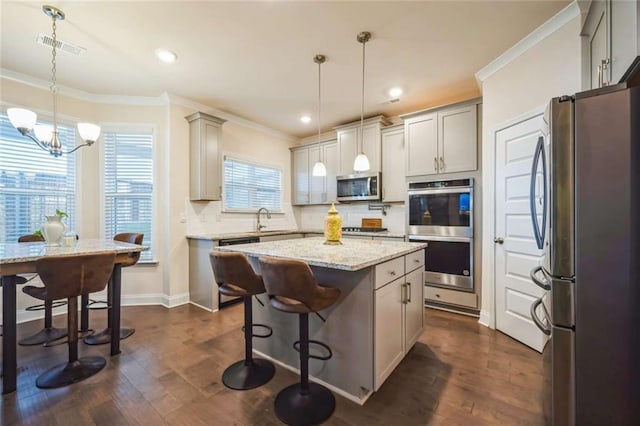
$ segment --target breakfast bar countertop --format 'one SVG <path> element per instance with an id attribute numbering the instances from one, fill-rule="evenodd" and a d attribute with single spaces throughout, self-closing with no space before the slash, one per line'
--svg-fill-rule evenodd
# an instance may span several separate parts
<path id="1" fill-rule="evenodd" d="M 341 245 L 323 245 L 324 239 L 315 237 L 291 240 L 284 240 L 219 247 L 215 247 L 214 250 L 240 252 L 252 257 L 263 256 L 270 256 L 282 258 L 303 260 L 312 266 L 316 266 L 349 271 L 356 271 L 426 248 L 427 243 L 421 243 L 394 241 L 349 239 L 343 240 Z"/>
<path id="2" fill-rule="evenodd" d="M 320 229 L 290 229 L 288 230 L 273 230 L 241 232 L 221 233 L 189 234 L 185 236 L 189 239 L 208 240 L 215 241 L 223 239 L 228 239 L 254 237 L 265 237 L 282 235 L 301 234 L 317 234 L 321 235 L 325 232 Z M 375 237 L 404 238 L 406 234 L 386 231 L 376 232 L 363 232 L 343 231 L 343 235 Z"/>

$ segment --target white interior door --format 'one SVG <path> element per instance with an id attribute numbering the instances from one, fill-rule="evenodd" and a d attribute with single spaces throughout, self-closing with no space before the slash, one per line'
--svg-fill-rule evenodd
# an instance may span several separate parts
<path id="1" fill-rule="evenodd" d="M 529 274 L 532 268 L 540 264 L 543 252 L 537 248 L 531 222 L 529 201 L 531 168 L 538 138 L 542 135 L 543 115 L 540 113 L 496 132 L 496 166 L 495 197 L 496 201 L 495 220 L 495 276 L 496 328 L 508 335 L 541 352 L 547 337 L 533 324 L 530 314 L 530 308 L 534 301 L 542 296 L 543 291 L 530 280 Z"/>

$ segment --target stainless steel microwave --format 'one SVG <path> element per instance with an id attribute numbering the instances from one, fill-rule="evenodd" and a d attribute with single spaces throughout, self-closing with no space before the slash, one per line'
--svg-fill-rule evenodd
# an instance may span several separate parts
<path id="1" fill-rule="evenodd" d="M 381 173 L 365 173 L 341 176 L 337 176 L 337 201 L 343 201 L 376 200 L 381 200 Z"/>

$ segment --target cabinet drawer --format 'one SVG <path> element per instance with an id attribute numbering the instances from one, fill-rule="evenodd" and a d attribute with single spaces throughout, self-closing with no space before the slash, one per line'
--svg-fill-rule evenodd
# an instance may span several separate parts
<path id="1" fill-rule="evenodd" d="M 401 257 L 379 264 L 375 266 L 375 290 L 394 280 L 404 275 L 404 257 Z"/>
<path id="2" fill-rule="evenodd" d="M 424 295 L 425 299 L 440 303 L 445 303 L 474 308 L 477 308 L 477 294 L 464 292 L 433 287 L 425 286 L 424 289 Z"/>
<path id="3" fill-rule="evenodd" d="M 405 269 L 407 273 L 408 273 L 416 269 L 420 268 L 424 269 L 425 259 L 425 253 L 424 249 L 409 254 L 405 256 Z"/>

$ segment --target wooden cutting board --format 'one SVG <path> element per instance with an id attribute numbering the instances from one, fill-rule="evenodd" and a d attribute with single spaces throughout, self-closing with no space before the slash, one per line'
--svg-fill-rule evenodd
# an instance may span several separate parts
<path id="1" fill-rule="evenodd" d="M 361 223 L 361 227 L 366 228 L 381 228 L 382 226 L 382 219 L 380 218 L 362 218 Z"/>

